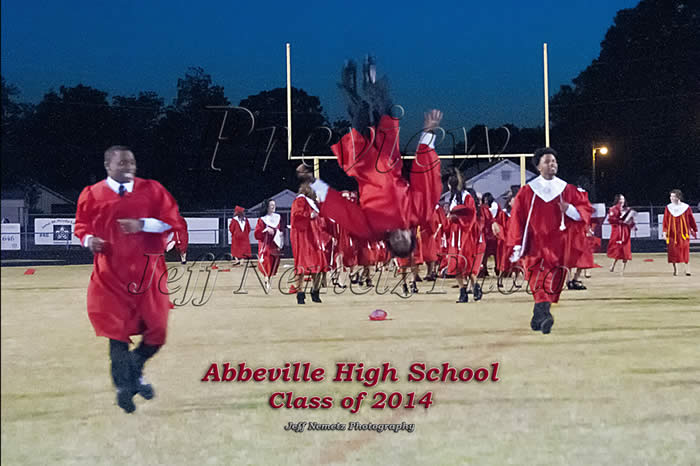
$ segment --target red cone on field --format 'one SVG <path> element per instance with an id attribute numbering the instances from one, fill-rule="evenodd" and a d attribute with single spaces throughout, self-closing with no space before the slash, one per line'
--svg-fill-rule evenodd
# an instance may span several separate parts
<path id="1" fill-rule="evenodd" d="M 32 275 L 34 274 L 36 270 L 31 268 L 28 268 L 24 273 L 24 275 Z"/>

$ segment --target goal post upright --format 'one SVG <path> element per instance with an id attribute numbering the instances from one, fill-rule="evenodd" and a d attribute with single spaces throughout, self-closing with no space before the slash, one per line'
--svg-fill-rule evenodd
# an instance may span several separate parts
<path id="1" fill-rule="evenodd" d="M 313 159 L 313 168 L 315 177 L 320 179 L 320 160 L 336 160 L 336 157 L 332 155 L 316 155 L 312 154 L 304 155 L 293 155 L 292 148 L 292 99 L 291 76 L 291 66 L 290 43 L 286 43 L 286 68 L 287 94 L 287 132 L 288 160 L 297 160 L 304 161 L 309 159 Z M 524 154 L 461 154 L 439 155 L 439 159 L 486 159 L 490 160 L 508 158 L 518 158 L 520 167 L 520 182 L 522 187 L 526 182 L 526 160 L 534 155 L 532 154 L 523 153 Z M 414 159 L 416 155 L 405 155 L 401 158 L 408 159 Z M 549 134 L 548 124 L 546 130 L 548 140 Z M 546 43 L 545 45 L 545 67 L 546 65 Z M 547 78 L 545 72 L 545 83 Z"/>

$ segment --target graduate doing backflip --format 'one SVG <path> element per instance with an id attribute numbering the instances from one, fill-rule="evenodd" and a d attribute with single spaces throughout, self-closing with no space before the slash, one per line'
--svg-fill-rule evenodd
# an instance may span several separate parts
<path id="1" fill-rule="evenodd" d="M 87 305 L 89 318 L 97 335 L 108 337 L 112 376 L 117 393 L 117 404 L 128 413 L 135 411 L 133 396 L 138 393 L 148 400 L 154 397 L 154 389 L 142 376 L 143 364 L 156 353 L 165 342 L 169 310 L 173 307 L 168 297 L 167 282 L 167 270 L 163 255 L 166 244 L 166 232 L 182 221 L 176 202 L 167 190 L 156 181 L 135 177 L 136 163 L 132 151 L 126 146 L 112 146 L 104 153 L 104 164 L 108 177 L 104 180 L 83 189 L 78 201 L 75 226 L 75 234 L 84 246 L 94 253 L 94 267 L 88 287 Z M 141 342 L 133 351 L 128 350 L 132 335 L 143 335 Z"/>
<path id="2" fill-rule="evenodd" d="M 427 222 L 439 200 L 442 187 L 439 159 L 434 149 L 434 131 L 442 121 L 442 112 L 433 109 L 426 114 L 417 152 L 411 168 L 410 182 L 402 177 L 402 160 L 399 150 L 399 121 L 390 115 L 392 105 L 389 97 L 386 79 L 376 80 L 376 70 L 372 60 L 368 60 L 363 71 L 363 81 L 367 102 L 359 97 L 354 78 L 354 65 L 346 65 L 343 71 L 343 81 L 340 86 L 348 98 L 353 127 L 332 149 L 342 169 L 357 180 L 359 188 L 359 204 L 354 204 L 321 180 L 314 180 L 309 167 L 303 164 L 296 169 L 300 179 L 310 181 L 320 203 L 320 215 L 333 219 L 357 239 L 369 241 L 384 241 L 394 257 L 409 257 L 416 245 L 415 228 Z M 366 128 L 369 134 L 364 135 L 359 132 Z"/>
<path id="3" fill-rule="evenodd" d="M 507 232 L 507 244 L 513 251 L 510 260 L 514 262 L 522 258 L 529 286 L 534 296 L 535 302 L 531 324 L 532 330 L 549 334 L 555 320 L 550 311 L 551 303 L 557 303 L 567 274 L 565 263 L 565 256 L 567 252 L 567 227 L 574 222 L 588 223 L 592 214 L 592 209 L 587 198 L 574 186 L 556 177 L 558 168 L 556 151 L 550 148 L 541 148 L 534 153 L 533 161 L 541 175 L 534 179 L 520 189 L 514 200 Z"/>

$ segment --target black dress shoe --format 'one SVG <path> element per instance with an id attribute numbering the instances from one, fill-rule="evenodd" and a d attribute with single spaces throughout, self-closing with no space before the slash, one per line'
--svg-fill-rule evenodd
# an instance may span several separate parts
<path id="1" fill-rule="evenodd" d="M 135 386 L 135 392 L 147 400 L 154 398 L 155 392 L 152 385 L 147 381 L 143 375 L 143 368 L 147 359 L 142 355 L 133 350 L 130 354 L 132 361 L 132 369 L 133 373 L 132 378 L 132 382 Z"/>
<path id="2" fill-rule="evenodd" d="M 136 393 L 129 387 L 124 387 L 122 388 L 117 388 L 117 403 L 119 407 L 123 409 L 127 413 L 131 413 L 135 411 L 136 407 L 133 401 L 133 397 Z"/>
<path id="3" fill-rule="evenodd" d="M 141 376 L 138 381 L 138 388 L 137 386 L 138 391 L 137 393 L 145 399 L 150 400 L 154 398 L 155 394 L 153 387 L 145 378 L 146 377 Z"/>
<path id="4" fill-rule="evenodd" d="M 480 285 L 475 283 L 473 291 L 474 295 L 474 300 L 477 301 L 481 300 L 483 296 L 483 293 Z"/>
<path id="5" fill-rule="evenodd" d="M 546 315 L 545 308 L 545 303 L 535 303 L 533 311 L 533 316 L 530 323 L 532 331 L 540 331 L 542 328 L 542 323 L 545 319 Z"/>
<path id="6" fill-rule="evenodd" d="M 414 281 L 411 285 L 411 292 L 415 294 L 417 294 L 419 292 L 417 286 L 415 282 Z"/>
<path id="7" fill-rule="evenodd" d="M 296 296 L 297 300 L 297 303 L 301 305 L 304 304 L 305 304 L 305 292 L 297 292 Z"/>
<path id="8" fill-rule="evenodd" d="M 570 290 L 586 290 L 587 288 L 583 283 L 577 280 L 572 280 L 567 282 L 567 288 Z"/>
<path id="9" fill-rule="evenodd" d="M 549 334 L 554 323 L 554 319 L 550 312 L 551 303 L 546 302 L 541 304 L 545 305 L 544 306 L 544 316 L 542 321 L 540 325 L 542 333 L 545 334 Z"/>
<path id="10" fill-rule="evenodd" d="M 458 300 L 455 302 L 460 303 L 468 303 L 468 298 L 467 289 L 463 287 L 461 288 L 460 289 L 460 294 Z"/>
<path id="11" fill-rule="evenodd" d="M 318 291 L 311 291 L 311 293 L 312 301 L 316 303 L 322 303 L 321 299 L 320 298 L 320 292 Z"/>

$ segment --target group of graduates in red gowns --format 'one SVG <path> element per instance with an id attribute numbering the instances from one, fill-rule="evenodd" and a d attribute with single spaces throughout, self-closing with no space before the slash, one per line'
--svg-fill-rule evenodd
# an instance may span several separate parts
<path id="1" fill-rule="evenodd" d="M 483 295 L 475 278 L 484 272 L 487 257 L 495 257 L 497 273 L 503 276 L 522 269 L 535 302 L 530 327 L 547 335 L 555 324 L 550 305 L 558 301 L 570 268 L 584 269 L 594 267 L 590 227 L 592 209 L 586 192 L 556 177 L 558 168 L 556 151 L 550 148 L 537 149 L 532 160 L 540 175 L 508 197 L 505 210 L 497 207 L 490 195 L 481 203 L 475 192 L 465 189 L 457 172 L 447 181 L 450 189 L 447 201 L 440 204 L 442 185 L 439 158 L 434 148 L 435 134 L 443 115 L 438 109 L 427 112 L 408 181 L 402 175 L 398 119 L 391 116 L 386 81 L 377 79 L 371 60 L 363 71 L 364 86 L 370 98 L 368 103 L 358 97 L 352 66 L 344 68 L 342 88 L 348 98 L 353 127 L 332 149 L 341 168 L 358 182 L 358 195 L 333 189 L 320 179 L 316 179 L 304 163 L 296 171 L 302 183 L 292 207 L 290 233 L 293 252 L 297 303 L 305 304 L 304 278 L 312 282 L 311 300 L 320 302 L 319 289 L 322 275 L 333 269 L 362 267 L 367 285 L 369 266 L 382 266 L 394 258 L 405 274 L 413 276 L 412 289 L 416 292 L 417 265 L 427 263 L 429 281 L 443 274 L 456 276 L 460 290 L 459 303 L 467 302 L 470 287 L 476 301 Z M 151 399 L 156 392 L 143 376 L 144 364 L 159 351 L 166 341 L 168 314 L 173 305 L 167 296 L 167 269 L 162 251 L 175 246 L 185 262 L 188 239 L 186 223 L 170 193 L 158 182 L 135 177 L 136 165 L 134 154 L 127 146 L 113 146 L 105 151 L 104 162 L 107 178 L 82 190 L 78 203 L 74 233 L 95 256 L 87 297 L 88 316 L 97 336 L 107 337 L 117 404 L 127 413 L 135 411 L 134 396 Z M 265 214 L 258 219 L 253 235 L 258 242 L 258 267 L 264 277 L 267 290 L 279 266 L 286 227 L 272 199 L 265 203 Z M 677 275 L 676 263 L 689 263 L 689 237 L 697 235 L 697 226 L 688 205 L 682 202 L 682 192 L 674 190 L 664 215 L 663 230 L 668 246 L 668 259 Z M 613 232 L 608 253 L 613 260 L 630 260 L 630 229 L 635 225 L 621 195 L 608 213 Z M 230 227 L 233 258 L 250 258 L 250 227 L 243 208 L 236 207 Z M 132 335 L 143 335 L 139 345 L 131 351 Z"/>

